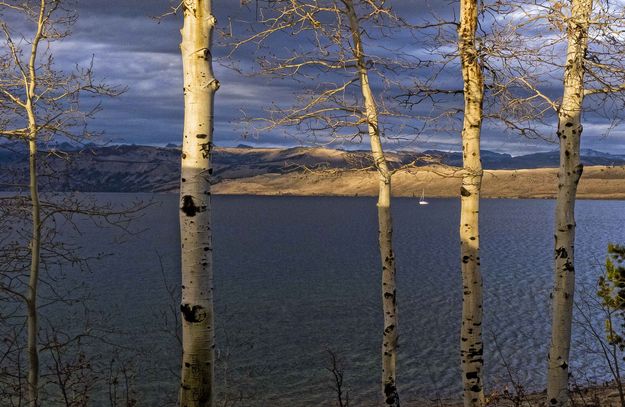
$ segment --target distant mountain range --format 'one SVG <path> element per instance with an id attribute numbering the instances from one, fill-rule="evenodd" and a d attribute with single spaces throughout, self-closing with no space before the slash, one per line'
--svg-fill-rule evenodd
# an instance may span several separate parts
<path id="1" fill-rule="evenodd" d="M 39 156 L 42 189 L 59 191 L 120 192 L 162 192 L 175 191 L 178 187 L 180 149 L 175 146 L 160 147 L 133 145 L 99 146 L 92 145 L 79 148 L 66 143 L 42 148 Z M 353 151 L 303 147 L 291 148 L 258 148 L 242 145 L 232 148 L 214 148 L 213 159 L 215 182 L 227 179 L 245 178 L 265 174 L 279 174 L 318 169 L 343 169 L 366 168 L 372 166 L 371 155 L 366 151 Z M 0 191 L 20 189 L 27 185 L 27 150 L 23 143 L 0 143 Z M 525 169 L 558 167 L 558 151 L 515 156 L 482 150 L 482 161 L 485 169 Z M 394 168 L 411 163 L 420 166 L 438 163 L 453 166 L 462 166 L 462 153 L 430 150 L 419 153 L 408 151 L 390 152 L 386 155 Z M 625 165 L 625 156 L 605 153 L 593 150 L 582 150 L 582 161 L 585 165 L 618 166 Z"/>

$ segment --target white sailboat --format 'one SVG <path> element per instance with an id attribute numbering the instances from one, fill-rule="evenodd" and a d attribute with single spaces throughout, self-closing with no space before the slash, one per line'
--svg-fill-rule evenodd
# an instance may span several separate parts
<path id="1" fill-rule="evenodd" d="M 421 197 L 419 201 L 419 205 L 428 205 L 429 203 L 429 202 L 425 200 L 424 192 L 424 188 L 422 191 Z"/>

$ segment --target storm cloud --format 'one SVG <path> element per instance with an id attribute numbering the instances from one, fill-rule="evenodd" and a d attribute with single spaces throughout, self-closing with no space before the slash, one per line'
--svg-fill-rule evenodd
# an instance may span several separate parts
<path id="1" fill-rule="evenodd" d="M 180 144 L 183 113 L 182 84 L 182 70 L 179 51 L 181 15 L 170 15 L 163 18 L 154 18 L 169 12 L 172 4 L 166 0 L 82 0 L 77 2 L 79 15 L 71 36 L 53 47 L 58 67 L 70 70 L 75 66 L 88 64 L 93 56 L 95 75 L 110 84 L 126 87 L 127 91 L 122 96 L 102 101 L 102 110 L 90 124 L 91 128 L 104 133 L 103 140 L 114 143 L 159 145 Z M 244 116 L 260 117 L 271 102 L 286 103 L 302 89 L 302 83 L 272 80 L 246 74 L 255 67 L 253 55 L 235 54 L 244 73 L 226 67 L 222 59 L 230 50 L 218 44 L 215 51 L 215 72 L 222 85 L 216 96 L 215 120 L 215 143 L 224 146 L 233 146 L 241 143 L 260 146 L 291 146 L 311 143 L 304 137 L 293 137 L 279 128 L 262 134 L 250 133 L 242 122 Z M 556 149 L 556 145 L 540 139 L 529 140 L 507 132 L 501 126 L 486 122 L 484 127 L 483 148 L 515 155 Z M 625 128 L 611 126 L 603 117 L 587 113 L 582 147 L 624 154 Z M 386 148 L 424 150 L 429 149 L 460 150 L 459 134 L 452 130 L 446 131 L 436 128 L 423 128 L 418 136 L 409 130 L 397 140 L 388 143 Z M 457 15 L 458 2 L 415 0 L 394 0 L 393 5 L 396 12 L 413 23 L 423 22 L 435 14 L 447 18 Z M 244 21 L 254 21 L 257 11 L 254 3 L 231 0 L 214 4 L 220 30 L 228 30 L 231 25 L 239 36 L 249 27 Z M 401 33 L 387 39 L 387 48 L 407 50 L 413 55 L 429 53 L 429 42 L 413 35 Z M 440 79 L 449 86 L 461 88 L 460 71 L 453 72 L 453 65 Z M 540 126 L 547 140 L 554 132 L 555 118 Z M 422 104 L 415 110 L 406 112 L 406 117 L 426 114 L 432 107 Z M 277 49 L 289 46 L 288 39 L 280 38 L 271 46 Z M 367 148 L 365 144 L 342 146 L 348 148 Z M 410 71 L 402 81 L 410 82 Z M 556 81 L 554 92 L 558 93 Z"/>

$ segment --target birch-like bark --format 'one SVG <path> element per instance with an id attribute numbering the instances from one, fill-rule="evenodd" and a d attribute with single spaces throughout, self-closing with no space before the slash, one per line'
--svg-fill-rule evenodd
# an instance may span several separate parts
<path id="1" fill-rule="evenodd" d="M 30 245 L 31 255 L 31 261 L 26 304 L 27 312 L 27 352 L 29 361 L 28 380 L 28 400 L 31 407 L 39 407 L 39 379 L 38 324 L 37 304 L 40 263 L 41 237 L 41 208 L 38 187 L 37 158 L 37 145 L 38 133 L 37 120 L 34 103 L 37 86 L 37 78 L 36 63 L 39 44 L 43 36 L 44 20 L 46 9 L 45 0 L 40 0 L 39 13 L 37 24 L 37 30 L 32 42 L 28 66 L 28 73 L 25 79 L 25 102 L 24 107 L 27 114 L 28 124 L 29 166 L 29 190 L 31 201 L 32 233 Z"/>
<path id="2" fill-rule="evenodd" d="M 378 211 L 379 235 L 379 246 L 382 265 L 382 297 L 384 321 L 382 337 L 382 393 L 385 406 L 400 406 L 396 382 L 397 341 L 397 306 L 396 302 L 395 261 L 392 243 L 392 219 L 390 210 L 391 196 L 391 172 L 387 164 L 381 142 L 376 103 L 369 83 L 369 79 L 361 37 L 359 22 L 352 0 L 343 0 L 347 10 L 353 42 L 353 50 L 357 63 L 367 122 L 373 160 L 379 176 L 379 192 L 377 205 Z"/>
<path id="3" fill-rule="evenodd" d="M 483 372 L 482 311 L 482 278 L 480 270 L 479 244 L 479 209 L 482 177 L 483 173 L 480 157 L 480 136 L 483 114 L 482 109 L 484 84 L 481 66 L 476 46 L 476 34 L 478 19 L 478 0 L 462 0 L 458 35 L 459 47 L 464 85 L 464 118 L 462 134 L 463 154 L 463 174 L 461 192 L 460 238 L 461 244 L 461 265 L 463 292 L 461 335 L 461 359 L 464 407 L 484 407 Z"/>
<path id="4" fill-rule="evenodd" d="M 575 281 L 574 254 L 575 228 L 575 219 L 574 214 L 577 186 L 583 170 L 580 160 L 581 114 L 584 95 L 584 58 L 587 50 L 589 21 L 592 9 L 592 0 L 573 0 L 571 17 L 568 22 L 567 29 L 568 42 L 564 75 L 564 90 L 562 102 L 558 114 L 558 135 L 560 146 L 560 164 L 558 176 L 558 189 L 555 218 L 555 266 L 554 285 L 552 295 L 552 332 L 548 360 L 548 381 L 547 396 L 549 406 L 569 406 L 568 384 L 569 358 L 571 338 L 573 302 Z"/>
<path id="5" fill-rule="evenodd" d="M 183 347 L 179 401 L 180 407 L 212 407 L 214 403 L 214 344 L 213 289 L 210 183 L 211 165 L 211 152 L 213 136 L 213 114 L 214 94 L 220 86 L 213 73 L 211 52 L 212 34 L 216 20 L 212 13 L 212 2 L 208 0 L 184 0 L 182 4 L 184 13 L 181 48 L 184 80 L 184 99 L 185 105 L 180 196 L 180 210 L 182 281 L 181 313 Z"/>

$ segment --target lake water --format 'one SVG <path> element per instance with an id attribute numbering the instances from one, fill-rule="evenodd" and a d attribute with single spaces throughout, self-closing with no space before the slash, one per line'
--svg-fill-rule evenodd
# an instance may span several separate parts
<path id="1" fill-rule="evenodd" d="M 236 406 L 329 406 L 334 396 L 326 349 L 335 352 L 344 367 L 345 383 L 354 406 L 374 405 L 378 392 L 381 319 L 380 300 L 380 270 L 377 246 L 376 200 L 370 198 L 214 196 L 215 289 L 220 363 L 218 385 L 232 399 L 242 399 Z M 394 234 L 397 267 L 400 345 L 398 367 L 399 390 L 403 401 L 461 396 L 458 335 L 461 303 L 458 236 L 459 201 L 455 199 L 431 199 L 429 206 L 419 206 L 415 198 L 393 200 Z M 553 200 L 483 200 L 481 213 L 482 263 L 485 291 L 485 344 L 487 385 L 491 388 L 509 382 L 504 360 L 521 383 L 536 390 L 544 387 L 546 350 L 549 336 L 548 301 L 552 278 Z M 121 242 L 111 230 L 90 228 L 80 238 L 85 252 L 105 250 L 115 254 L 93 264 L 89 280 L 97 295 L 96 305 L 109 314 L 109 323 L 130 333 L 128 344 L 147 351 L 137 359 L 137 390 L 146 406 L 167 405 L 175 395 L 179 355 L 176 338 L 167 332 L 166 320 L 171 321 L 170 306 L 178 307 L 167 294 L 164 281 L 178 283 L 179 246 L 177 195 L 156 195 L 154 204 L 135 225 L 146 230 Z M 578 232 L 576 245 L 578 282 L 592 287 L 598 278 L 608 242 L 625 242 L 625 201 L 580 201 L 577 205 Z M 572 364 L 574 375 L 607 378 L 600 360 L 575 347 Z M 134 199 L 138 195 L 102 194 L 98 198 L 118 202 Z"/>

